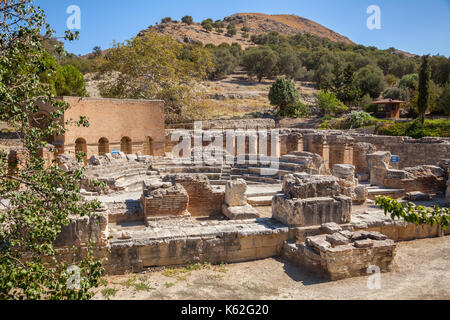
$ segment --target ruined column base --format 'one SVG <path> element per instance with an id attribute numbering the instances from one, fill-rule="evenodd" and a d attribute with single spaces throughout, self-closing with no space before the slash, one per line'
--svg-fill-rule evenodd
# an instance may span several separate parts
<path id="1" fill-rule="evenodd" d="M 222 213 L 231 220 L 237 220 L 252 219 L 259 218 L 260 216 L 257 210 L 253 207 L 251 205 L 247 204 L 243 206 L 232 206 L 232 207 L 225 204 L 223 204 L 222 209 Z"/>

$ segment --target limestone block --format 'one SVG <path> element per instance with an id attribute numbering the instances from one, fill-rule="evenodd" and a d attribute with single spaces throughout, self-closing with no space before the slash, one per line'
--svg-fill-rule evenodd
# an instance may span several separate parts
<path id="1" fill-rule="evenodd" d="M 417 191 L 413 191 L 415 192 L 408 192 L 406 195 L 406 199 L 408 199 L 410 201 L 427 201 L 431 200 L 431 196 L 428 194 Z"/>
<path id="2" fill-rule="evenodd" d="M 247 204 L 243 206 L 227 206 L 225 203 L 222 207 L 222 213 L 231 220 L 237 220 L 252 219 L 259 218 L 259 214 L 257 210 L 251 206 L 252 205 Z"/>
<path id="3" fill-rule="evenodd" d="M 353 165 L 345 164 L 335 164 L 333 167 L 333 175 L 339 178 L 347 180 L 353 180 L 355 175 L 355 168 Z"/>
<path id="4" fill-rule="evenodd" d="M 307 176 L 299 174 L 292 174 L 284 176 L 283 185 L 282 189 L 285 195 L 289 198 L 295 198 L 302 199 L 320 197 L 329 197 L 336 196 L 340 194 L 340 187 L 338 183 L 338 178 L 331 176 L 325 176 L 317 175 Z"/>
<path id="5" fill-rule="evenodd" d="M 367 200 L 368 196 L 368 190 L 366 186 L 362 185 L 358 185 L 354 190 L 354 195 L 352 198 L 353 202 L 356 203 L 363 203 Z"/>
<path id="6" fill-rule="evenodd" d="M 277 220 L 289 226 L 301 227 L 305 226 L 320 225 L 324 223 L 333 222 L 341 224 L 350 222 L 350 219 L 352 202 L 351 198 L 345 196 L 329 197 L 320 197 L 304 199 L 290 199 L 282 195 L 277 195 L 273 197 L 272 206 L 272 217 Z"/>
<path id="7" fill-rule="evenodd" d="M 247 187 L 246 181 L 242 179 L 238 179 L 236 180 L 232 180 L 227 182 L 226 186 L 225 195 L 225 202 L 228 206 L 232 207 L 245 206 L 247 203 L 247 199 L 246 195 Z"/>
<path id="8" fill-rule="evenodd" d="M 389 167 L 388 166 L 391 157 L 391 153 L 387 151 L 380 151 L 367 155 L 367 160 L 369 165 L 370 175 L 370 181 L 371 185 L 381 186 L 384 185 L 384 179 L 387 171 Z"/>
<path id="9" fill-rule="evenodd" d="M 136 161 L 138 160 L 138 156 L 135 154 L 127 154 L 126 157 L 128 161 Z"/>
<path id="10" fill-rule="evenodd" d="M 327 234 L 333 234 L 342 230 L 342 228 L 337 224 L 332 222 L 330 223 L 326 223 L 321 225 L 321 231 Z"/>
<path id="11" fill-rule="evenodd" d="M 332 234 L 328 234 L 326 237 L 326 241 L 327 241 L 333 245 L 344 245 L 350 243 L 350 239 L 339 233 L 336 233 Z"/>

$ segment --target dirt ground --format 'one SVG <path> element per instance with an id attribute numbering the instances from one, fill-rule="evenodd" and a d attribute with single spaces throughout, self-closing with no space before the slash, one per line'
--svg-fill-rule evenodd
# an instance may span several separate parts
<path id="1" fill-rule="evenodd" d="M 98 288 L 94 299 L 118 299 L 122 300 L 133 299 L 145 300 L 152 299 L 191 299 L 195 300 L 234 299 L 359 299 L 450 299 L 450 278 L 448 274 L 450 267 L 450 237 L 446 237 L 398 243 L 393 273 L 381 273 L 381 289 L 368 289 L 369 276 L 354 278 L 331 282 L 307 272 L 288 262 L 278 259 L 270 259 L 234 264 L 213 266 L 206 264 L 200 264 L 177 268 L 155 269 L 142 274 L 109 277 L 104 279 L 105 286 Z"/>

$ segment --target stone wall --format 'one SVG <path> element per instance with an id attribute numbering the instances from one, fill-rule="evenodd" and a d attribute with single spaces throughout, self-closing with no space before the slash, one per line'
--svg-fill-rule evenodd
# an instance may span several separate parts
<path id="1" fill-rule="evenodd" d="M 272 202 L 272 217 L 289 226 L 300 227 L 305 226 L 318 225 L 329 222 L 335 222 L 340 224 L 349 222 L 351 213 L 352 203 L 352 199 L 346 196 L 340 195 L 340 187 L 336 177 L 328 176 L 311 176 L 307 174 L 285 175 L 283 185 L 283 194 L 274 196 Z"/>
<path id="2" fill-rule="evenodd" d="M 222 206 L 224 197 L 224 193 L 212 187 L 207 177 L 203 175 L 196 175 L 181 174 L 177 175 L 167 175 L 163 181 L 176 183 L 180 184 L 187 192 L 189 196 L 188 212 L 193 216 L 208 216 L 222 214 Z"/>
<path id="3" fill-rule="evenodd" d="M 99 153 L 101 139 L 105 140 L 106 151 L 121 150 L 127 153 L 142 153 L 160 156 L 164 155 L 164 148 L 165 144 L 164 133 L 165 126 L 164 103 L 160 101 L 124 99 L 106 99 L 96 98 L 62 97 L 60 99 L 70 104 L 70 108 L 65 112 L 63 121 L 70 119 L 76 120 L 85 115 L 89 119 L 90 127 L 84 127 L 70 126 L 65 136 L 55 137 L 54 144 L 61 147 L 67 153 L 74 153 L 78 143 L 78 148 L 85 149 L 88 158 Z M 51 107 L 43 105 L 40 112 L 51 112 Z M 122 142 L 122 138 L 126 143 L 126 147 Z"/>
<path id="4" fill-rule="evenodd" d="M 188 209 L 189 197 L 187 192 L 182 185 L 177 183 L 165 182 L 158 180 L 150 180 L 148 181 L 144 181 L 143 186 L 144 191 L 141 200 L 141 206 L 146 219 L 150 219 L 154 217 L 163 216 L 182 216 L 188 214 Z"/>
<path id="5" fill-rule="evenodd" d="M 289 240 L 289 231 L 287 227 L 271 219 L 257 220 L 211 222 L 207 222 L 201 227 L 189 225 L 182 225 L 166 228 L 161 231 L 134 232 L 131 239 L 122 239 L 114 238 L 111 242 L 111 250 L 105 268 L 108 274 L 123 274 L 127 272 L 142 272 L 144 267 L 180 265 L 202 262 L 217 263 L 229 263 L 268 258 L 269 257 L 280 256 L 284 241 Z"/>
<path id="6" fill-rule="evenodd" d="M 313 272 L 322 274 L 331 280 L 338 280 L 346 278 L 360 276 L 369 274 L 368 268 L 375 266 L 382 272 L 387 272 L 391 270 L 391 266 L 394 259 L 396 246 L 393 240 L 389 240 L 385 235 L 377 232 L 352 232 L 343 230 L 339 231 L 308 237 L 305 242 L 298 244 L 290 243 L 286 243 L 283 249 L 283 257 L 296 264 Z"/>

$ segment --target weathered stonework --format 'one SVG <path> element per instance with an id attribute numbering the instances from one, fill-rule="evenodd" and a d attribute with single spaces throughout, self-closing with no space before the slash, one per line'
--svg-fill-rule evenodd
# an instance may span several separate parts
<path id="1" fill-rule="evenodd" d="M 247 186 L 246 182 L 242 179 L 238 179 L 233 181 L 228 181 L 226 185 L 225 196 L 225 202 L 222 207 L 222 213 L 227 217 L 232 220 L 245 219 L 249 219 L 258 218 L 259 214 L 257 210 L 247 203 L 247 198 L 245 194 L 247 190 Z"/>
<path id="2" fill-rule="evenodd" d="M 369 267 L 375 266 L 382 272 L 387 272 L 391 270 L 391 265 L 395 256 L 396 244 L 381 233 L 375 232 L 363 232 L 340 231 L 330 234 L 325 234 L 308 237 L 305 242 L 298 244 L 290 243 L 286 243 L 283 250 L 283 257 L 302 267 L 306 268 L 311 271 L 322 274 L 331 280 L 338 280 L 351 277 L 366 275 L 372 273 L 368 271 Z"/>
<path id="3" fill-rule="evenodd" d="M 152 217 L 165 216 L 182 216 L 189 215 L 188 209 L 189 197 L 183 186 L 177 183 L 173 184 L 170 182 L 163 182 L 159 180 L 144 181 L 144 191 L 141 200 L 141 205 L 146 221 Z"/>
<path id="4" fill-rule="evenodd" d="M 345 223 L 350 221 L 350 217 L 352 205 L 352 199 L 346 196 L 340 195 L 340 188 L 336 177 L 328 176 L 310 176 L 306 174 L 296 174 L 285 176 L 283 184 L 283 195 L 277 195 L 273 197 L 272 204 L 272 217 L 287 225 L 297 227 L 314 225 L 318 225 L 329 222 L 335 222 L 340 224 Z"/>
<path id="5" fill-rule="evenodd" d="M 188 211 L 193 216 L 205 216 L 220 215 L 222 211 L 222 205 L 224 197 L 223 191 L 213 189 L 207 177 L 200 174 L 199 175 L 195 174 L 191 175 L 187 174 L 181 174 L 177 175 L 168 175 L 162 180 L 165 181 L 180 184 L 187 192 L 189 198 Z"/>

